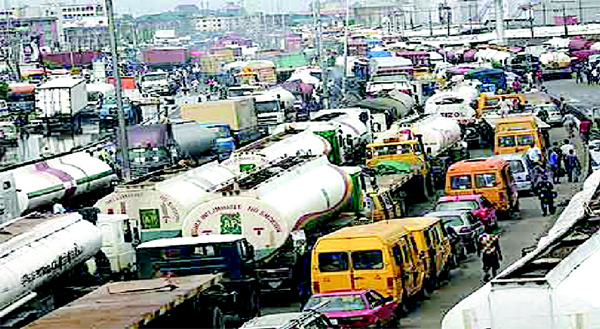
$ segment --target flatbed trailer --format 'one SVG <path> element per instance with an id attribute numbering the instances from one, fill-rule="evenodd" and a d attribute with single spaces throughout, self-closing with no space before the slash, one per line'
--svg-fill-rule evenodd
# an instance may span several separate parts
<path id="1" fill-rule="evenodd" d="M 214 328 L 215 315 L 220 314 L 216 305 L 210 301 L 209 297 L 203 297 L 206 291 L 219 284 L 222 278 L 222 274 L 211 274 L 209 275 L 199 275 L 171 278 L 163 278 L 109 283 L 59 309 L 52 312 L 26 326 L 25 328 L 42 328 L 46 329 L 61 328 L 133 328 L 156 327 L 164 326 L 171 327 L 176 327 L 186 322 L 198 328 Z M 208 316 L 198 316 L 193 313 L 199 310 L 204 314 L 211 314 Z"/>

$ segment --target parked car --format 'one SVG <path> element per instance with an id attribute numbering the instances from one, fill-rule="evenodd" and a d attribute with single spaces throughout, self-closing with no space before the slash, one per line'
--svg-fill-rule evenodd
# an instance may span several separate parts
<path id="1" fill-rule="evenodd" d="M 281 328 L 292 329 L 322 329 L 337 328 L 337 326 L 333 325 L 326 316 L 316 311 L 309 311 L 307 312 L 296 312 L 273 314 L 257 317 L 244 323 L 240 329 L 277 329 Z"/>
<path id="2" fill-rule="evenodd" d="M 502 158 L 508 161 L 519 192 L 525 194 L 529 194 L 533 192 L 533 187 L 529 165 L 525 154 L 520 154 L 508 154 L 498 155 L 498 157 Z"/>
<path id="3" fill-rule="evenodd" d="M 337 325 L 341 328 L 361 328 L 372 327 L 379 328 L 385 325 L 392 327 L 399 327 L 399 319 L 396 314 L 397 303 L 393 301 L 392 297 L 385 298 L 380 294 L 373 290 L 367 290 L 337 292 L 312 295 L 304 307 L 304 310 L 308 310 L 326 302 L 318 311 L 326 315 L 333 325 Z"/>
<path id="4" fill-rule="evenodd" d="M 544 120 L 547 124 L 554 125 L 561 125 L 562 121 L 562 115 L 560 111 L 560 108 L 555 105 L 557 104 L 551 103 L 547 103 L 545 104 L 541 104 L 537 105 L 534 109 L 534 113 L 536 116 L 540 116 L 540 111 L 545 110 L 548 116 L 545 120 L 540 117 L 540 119 Z"/>
<path id="5" fill-rule="evenodd" d="M 493 209 L 485 208 L 483 204 L 487 199 L 481 195 L 468 194 L 464 195 L 444 196 L 439 199 L 433 211 L 460 210 L 468 210 L 475 216 L 479 218 L 484 225 L 488 225 L 492 228 L 498 228 L 496 211 Z"/>
<path id="6" fill-rule="evenodd" d="M 472 214 L 470 210 L 447 210 L 443 211 L 438 211 L 429 213 L 424 216 L 429 217 L 433 217 L 440 218 L 443 224 L 443 225 L 452 227 L 460 237 L 462 249 L 459 253 L 461 256 L 465 256 L 469 253 L 473 253 L 477 252 L 478 244 L 477 245 L 478 238 L 484 231 L 484 226 L 482 222 Z"/>

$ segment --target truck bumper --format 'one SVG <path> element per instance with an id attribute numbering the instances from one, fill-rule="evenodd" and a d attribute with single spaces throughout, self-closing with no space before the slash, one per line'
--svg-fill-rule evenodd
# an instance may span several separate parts
<path id="1" fill-rule="evenodd" d="M 289 292 L 293 291 L 293 280 L 292 273 L 291 269 L 287 268 L 283 268 L 279 269 L 261 269 L 257 270 L 258 281 L 261 294 L 268 294 Z"/>

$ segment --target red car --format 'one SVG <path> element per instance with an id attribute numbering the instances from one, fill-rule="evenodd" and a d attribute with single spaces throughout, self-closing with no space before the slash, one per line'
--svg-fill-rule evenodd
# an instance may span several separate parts
<path id="1" fill-rule="evenodd" d="M 384 326 L 399 327 L 399 319 L 396 314 L 397 302 L 394 302 L 392 297 L 387 298 L 372 290 L 362 290 L 358 291 L 351 291 L 316 294 L 310 297 L 303 309 L 306 310 L 322 305 L 317 310 L 327 316 L 332 324 L 344 328 L 380 328 Z"/>
<path id="2" fill-rule="evenodd" d="M 435 211 L 458 210 L 469 210 L 475 217 L 479 218 L 483 225 L 492 229 L 496 229 L 498 226 L 496 212 L 493 207 L 484 207 L 484 201 L 488 201 L 482 195 L 457 195 L 455 196 L 444 196 L 440 198 L 435 208 Z"/>

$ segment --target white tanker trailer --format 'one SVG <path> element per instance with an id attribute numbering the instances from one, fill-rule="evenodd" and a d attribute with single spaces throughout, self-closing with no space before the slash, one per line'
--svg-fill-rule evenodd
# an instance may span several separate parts
<path id="1" fill-rule="evenodd" d="M 325 156 L 299 156 L 285 158 L 273 165 L 223 185 L 219 190 L 224 196 L 209 201 L 197 206 L 187 214 L 182 227 L 182 236 L 195 236 L 207 234 L 242 234 L 253 246 L 256 252 L 258 276 L 263 290 L 271 290 L 282 291 L 295 289 L 292 278 L 296 278 L 292 270 L 303 251 L 306 241 L 306 234 L 327 233 L 317 226 L 325 224 L 323 220 L 342 209 L 354 197 L 353 189 L 361 190 L 358 180 L 328 161 Z"/>
<path id="2" fill-rule="evenodd" d="M 372 142 L 373 138 L 371 114 L 368 109 L 353 108 L 349 109 L 322 110 L 311 114 L 313 118 L 310 122 L 299 122 L 281 125 L 275 129 L 274 133 L 279 133 L 291 128 L 301 130 L 309 129 L 316 132 L 328 140 L 333 151 L 339 148 L 339 161 L 333 159 L 336 157 L 330 157 L 332 163 L 339 164 L 354 164 L 361 160 L 365 150 L 365 146 Z M 328 130 L 322 124 L 333 124 L 338 127 L 334 137 L 331 133 L 320 133 L 318 132 Z M 333 153 L 338 155 L 338 152 Z"/>
<path id="3" fill-rule="evenodd" d="M 216 162 L 212 162 L 183 173 L 179 172 L 165 174 L 158 176 L 154 176 L 144 181 L 117 186 L 114 192 L 98 201 L 95 205 L 104 214 L 126 214 L 133 220 L 140 222 L 141 242 L 162 238 L 170 238 L 180 236 L 181 230 L 181 224 L 189 211 L 197 205 L 214 197 L 214 189 L 221 184 L 235 177 L 235 173 L 228 168 Z"/>
<path id="4" fill-rule="evenodd" d="M 93 157 L 85 152 L 78 152 L 57 157 L 33 162 L 2 172 L 0 176 L 3 186 L 2 196 L 4 211 L 0 218 L 1 223 L 20 216 L 27 212 L 43 206 L 51 205 L 58 200 L 62 202 L 68 201 L 73 198 L 101 190 L 110 187 L 112 182 L 118 179 L 111 167 L 100 159 Z"/>
<path id="5" fill-rule="evenodd" d="M 82 264 L 100 251 L 102 239 L 101 230 L 77 213 L 73 213 L 47 218 L 20 218 L 16 221 L 3 225 L 3 233 L 0 237 L 0 290 L 0 326 L 14 326 L 32 313 L 36 313 L 36 308 L 27 308 L 28 304 L 47 297 L 40 290 L 52 280 L 66 273 L 78 265 Z"/>
<path id="6" fill-rule="evenodd" d="M 299 154 L 329 155 L 333 152 L 339 152 L 339 148 L 333 151 L 329 141 L 325 138 L 331 134 L 335 134 L 336 130 L 335 125 L 329 124 L 324 124 L 320 129 L 312 130 L 307 129 L 301 130 L 297 130 L 290 127 L 285 131 L 271 135 L 235 151 L 230 158 L 220 163 L 237 174 L 248 171 L 268 166 L 273 160 L 287 156 L 293 156 Z"/>
<path id="7" fill-rule="evenodd" d="M 421 135 L 425 149 L 431 155 L 436 157 L 451 149 L 458 147 L 464 147 L 461 143 L 461 130 L 459 124 L 454 120 L 437 115 L 425 115 L 417 119 L 410 119 L 406 121 L 401 121 L 397 123 L 389 130 L 381 134 L 378 138 L 376 142 L 383 142 L 390 139 L 414 139 L 417 135 Z"/>

